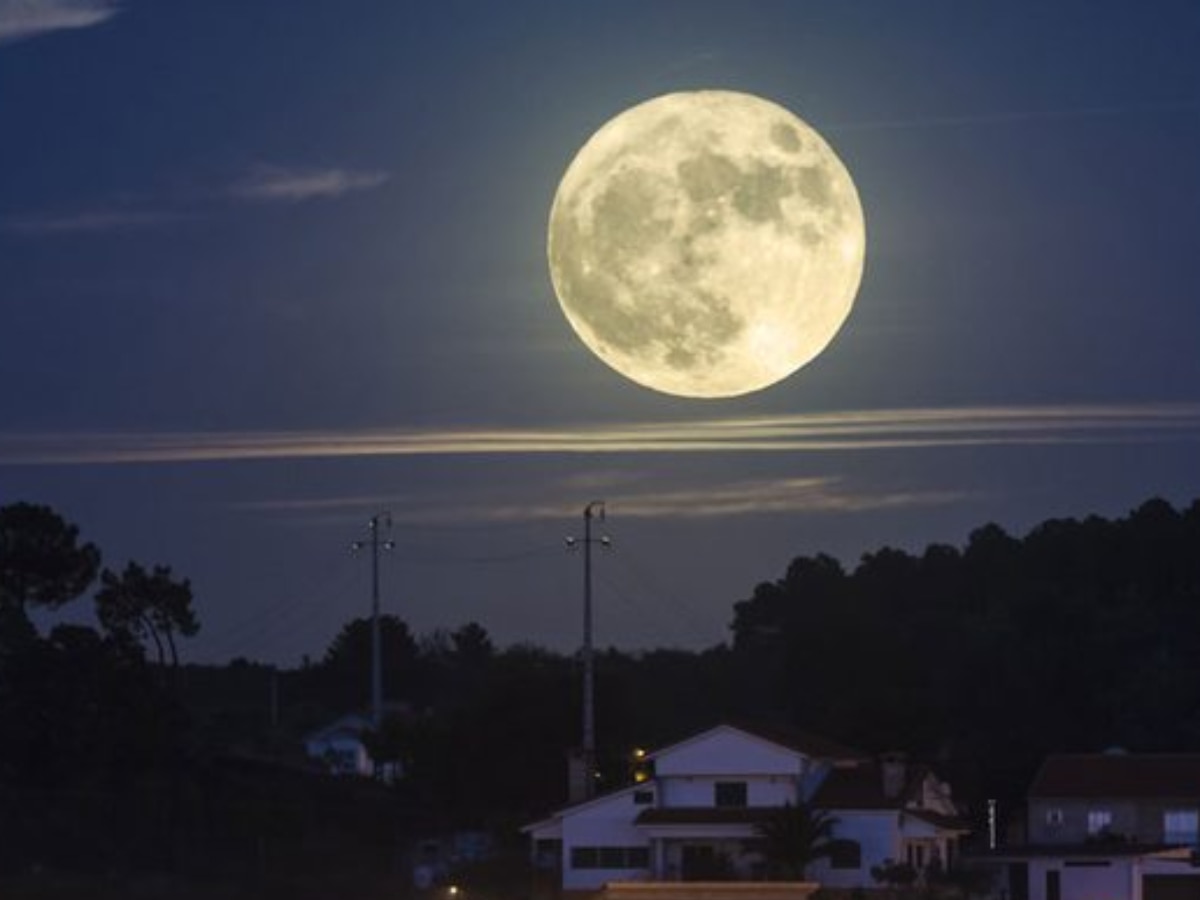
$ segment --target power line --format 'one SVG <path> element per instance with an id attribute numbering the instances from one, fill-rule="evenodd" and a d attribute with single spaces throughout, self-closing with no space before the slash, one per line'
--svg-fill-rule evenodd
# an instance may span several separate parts
<path id="1" fill-rule="evenodd" d="M 382 723 L 383 694 L 382 681 L 379 583 L 379 550 L 393 550 L 395 545 L 391 540 L 380 541 L 381 526 L 391 529 L 391 515 L 387 511 L 372 516 L 369 521 L 370 541 L 354 541 L 351 546 L 352 550 L 357 551 L 369 546 L 371 550 L 372 570 L 372 615 L 371 634 L 372 656 L 371 685 L 372 715 L 374 728 L 378 729 Z"/>
<path id="2" fill-rule="evenodd" d="M 688 620 L 688 624 L 695 629 L 700 630 L 704 629 L 704 624 L 694 608 L 681 600 L 676 592 L 666 589 L 659 580 L 638 560 L 635 552 L 632 549 L 617 556 L 617 561 L 645 588 L 645 593 L 667 607 L 676 615 Z"/>
<path id="3" fill-rule="evenodd" d="M 602 522 L 605 517 L 605 501 L 592 501 L 583 509 L 584 527 L 584 536 L 581 540 L 570 536 L 566 540 L 568 548 L 573 549 L 582 544 L 584 559 L 583 647 L 582 651 L 583 673 L 583 721 L 582 752 L 584 768 L 583 799 L 593 797 L 596 766 L 596 751 L 594 709 L 594 659 L 592 625 L 592 582 L 591 549 L 594 542 L 607 548 L 612 544 L 607 536 L 592 539 L 592 520 L 597 515 Z"/>

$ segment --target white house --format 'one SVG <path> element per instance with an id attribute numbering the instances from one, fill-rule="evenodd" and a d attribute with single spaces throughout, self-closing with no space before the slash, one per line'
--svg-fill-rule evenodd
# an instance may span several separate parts
<path id="1" fill-rule="evenodd" d="M 401 777 L 402 769 L 398 762 L 385 763 L 377 774 L 375 761 L 371 757 L 363 738 L 365 733 L 373 729 L 372 718 L 364 714 L 353 713 L 341 717 L 328 725 L 308 734 L 304 739 L 306 753 L 311 758 L 321 763 L 330 774 L 369 777 L 379 777 L 388 782 L 394 781 Z"/>
<path id="2" fill-rule="evenodd" d="M 848 852 L 844 850 L 833 857 L 813 863 L 808 874 L 827 888 L 852 888 L 876 886 L 870 870 L 887 862 L 909 866 L 918 877 L 936 870 L 944 871 L 956 866 L 959 840 L 969 832 L 963 816 L 952 797 L 950 787 L 925 766 L 911 765 L 901 756 L 892 754 L 851 766 L 833 767 L 809 800 L 813 807 L 829 811 L 837 818 L 834 835 L 850 842 Z"/>
<path id="3" fill-rule="evenodd" d="M 756 825 L 781 805 L 806 802 L 837 817 L 833 835 L 841 840 L 839 854 L 808 873 L 830 886 L 874 886 L 870 869 L 886 861 L 912 860 L 921 869 L 937 858 L 949 863 L 958 837 L 965 833 L 946 786 L 925 770 L 908 769 L 899 758 L 880 764 L 861 753 L 811 735 L 722 725 L 647 755 L 651 774 L 645 781 L 558 811 L 523 829 L 531 837 L 536 865 L 557 870 L 563 892 L 594 891 L 613 881 L 756 880 L 765 876 L 762 858 L 747 845 L 757 836 Z"/>
<path id="4" fill-rule="evenodd" d="M 1200 900 L 1200 867 L 1196 866 L 1200 843 L 1200 754 L 1133 754 L 1116 751 L 1100 754 L 1063 754 L 1046 758 L 1028 791 L 1025 841 L 998 848 L 987 857 L 1002 868 L 1001 889 L 1013 900 Z"/>

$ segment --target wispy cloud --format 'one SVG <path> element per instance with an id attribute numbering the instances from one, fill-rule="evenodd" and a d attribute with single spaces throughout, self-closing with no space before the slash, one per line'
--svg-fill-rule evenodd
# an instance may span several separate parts
<path id="1" fill-rule="evenodd" d="M 121 231 L 154 227 L 186 220 L 192 217 L 182 213 L 148 210 L 113 210 L 99 209 L 59 214 L 40 214 L 7 217 L 0 220 L 0 230 L 13 234 L 29 236 L 44 236 Z"/>
<path id="2" fill-rule="evenodd" d="M 971 498 L 970 494 L 960 491 L 908 490 L 856 488 L 837 477 L 801 478 L 794 477 L 727 481 L 694 486 L 648 487 L 646 483 L 628 484 L 620 491 L 606 492 L 607 506 L 620 512 L 621 519 L 702 519 L 733 516 L 808 513 L 841 513 L 949 504 Z M 465 504 L 460 497 L 401 495 L 389 497 L 361 495 L 255 501 L 233 504 L 236 508 L 252 512 L 279 513 L 319 521 L 365 519 L 383 504 L 391 506 L 393 522 L 421 526 L 498 524 L 572 520 L 579 512 L 578 494 L 566 483 L 543 485 L 544 500 L 532 501 L 526 495 L 520 503 L 477 497 Z"/>
<path id="3" fill-rule="evenodd" d="M 966 493 L 951 491 L 911 491 L 854 489 L 838 477 L 743 480 L 656 490 L 632 489 L 606 494 L 606 503 L 624 519 L 703 519 L 720 517 L 825 512 L 851 512 L 944 504 L 967 499 Z M 499 504 L 482 502 L 466 506 L 443 503 L 423 509 L 418 506 L 402 507 L 412 523 L 425 525 L 449 522 L 499 523 L 544 520 L 560 522 L 574 518 L 579 512 L 578 496 L 563 490 L 561 500 L 541 503 Z"/>
<path id="4" fill-rule="evenodd" d="M 1140 114 L 1193 112 L 1200 110 L 1200 102 L 1192 100 L 1128 105 L 1120 105 L 998 111 L 949 115 L 917 116 L 905 118 L 855 122 L 833 123 L 823 126 L 823 130 L 833 133 L 865 131 L 973 126 L 997 126 L 1049 121 L 1107 118 Z"/>
<path id="5" fill-rule="evenodd" d="M 59 31 L 92 27 L 106 22 L 120 11 L 118 4 L 109 0 L 0 0 L 0 44 L 12 43 Z"/>
<path id="6" fill-rule="evenodd" d="M 237 200 L 264 203 L 296 203 L 318 200 L 333 200 L 355 192 L 369 191 L 386 183 L 390 177 L 389 173 L 374 171 L 359 171 L 343 168 L 302 169 L 265 166 L 255 169 L 231 186 L 199 191 L 190 197 L 176 198 L 177 204 L 168 199 L 155 209 L 160 200 L 146 196 L 126 196 L 109 206 L 78 210 L 10 215 L 0 219 L 0 233 L 26 237 L 51 237 L 76 234 L 96 234 L 159 227 L 212 214 L 211 204 L 215 201 Z"/>
<path id="7" fill-rule="evenodd" d="M 1200 404 L 1169 405 L 1099 405 L 877 410 L 533 429 L 482 428 L 272 432 L 0 434 L 0 465 L 48 465 L 173 463 L 274 459 L 404 456 L 667 453 L 743 453 L 861 451 L 994 446 L 1075 445 L 1200 441 Z"/>
<path id="8" fill-rule="evenodd" d="M 323 199 L 336 199 L 351 193 L 374 189 L 386 183 L 391 176 L 386 172 L 354 170 L 343 168 L 293 168 L 277 166 L 261 166 L 233 185 L 230 192 L 234 197 L 263 202 L 298 202 Z"/>

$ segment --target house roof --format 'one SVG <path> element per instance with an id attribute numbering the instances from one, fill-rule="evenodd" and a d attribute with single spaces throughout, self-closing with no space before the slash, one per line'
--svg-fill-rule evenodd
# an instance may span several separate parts
<path id="1" fill-rule="evenodd" d="M 640 813 L 635 821 L 639 825 L 701 825 L 724 824 L 752 824 L 763 821 L 778 811 L 778 807 L 675 807 L 673 808 L 649 808 Z"/>
<path id="2" fill-rule="evenodd" d="M 921 820 L 937 828 L 941 829 L 968 833 L 972 830 L 970 822 L 963 817 L 947 815 L 928 810 L 904 809 L 905 815 Z"/>
<path id="3" fill-rule="evenodd" d="M 732 729 L 811 758 L 840 762 L 868 759 L 867 754 L 823 737 L 789 727 L 737 721 L 720 723 L 658 748 L 647 755 L 652 759 L 683 745 L 698 740 L 723 729 Z"/>
<path id="4" fill-rule="evenodd" d="M 1040 767 L 1028 792 L 1031 798 L 1167 798 L 1200 797 L 1200 754 L 1141 754 L 1108 753 L 1104 754 L 1062 754 L 1048 757 Z"/>
<path id="5" fill-rule="evenodd" d="M 925 764 L 904 763 L 903 783 L 895 796 L 888 797 L 884 791 L 884 778 L 881 765 L 876 759 L 852 765 L 833 768 L 818 789 L 811 801 L 818 807 L 831 809 L 896 809 L 905 808 L 920 797 L 925 780 L 933 774 L 931 768 Z"/>
<path id="6" fill-rule="evenodd" d="M 653 759 L 668 751 L 694 741 L 700 740 L 713 733 L 725 729 L 731 729 L 753 737 L 814 758 L 830 760 L 836 764 L 864 760 L 869 758 L 861 752 L 820 737 L 788 728 L 743 724 L 725 723 L 694 733 L 675 743 L 661 747 L 648 754 L 648 758 Z M 547 826 L 567 814 L 597 804 L 607 802 L 627 792 L 644 789 L 645 785 L 631 785 L 558 809 L 542 819 L 523 828 L 526 832 Z M 723 810 L 721 814 L 734 813 L 744 817 L 735 819 L 709 818 L 700 821 L 713 823 L 751 821 L 756 819 L 746 818 L 747 810 Z M 695 814 L 695 809 L 683 810 L 652 810 L 667 813 L 681 812 Z"/>
<path id="7" fill-rule="evenodd" d="M 976 852 L 969 855 L 973 858 L 983 860 L 1019 860 L 1037 858 L 1097 859 L 1108 858 L 1151 857 L 1173 859 L 1186 859 L 1190 857 L 1190 848 L 1158 843 L 1152 844 L 1125 842 L 1106 843 L 1097 842 L 1077 844 L 1033 844 L 1015 845 Z"/>
<path id="8" fill-rule="evenodd" d="M 529 832 L 560 822 L 565 814 L 591 807 L 599 806 L 613 801 L 623 796 L 645 789 L 646 785 L 639 783 L 620 787 L 588 799 L 558 808 L 542 818 L 521 828 L 522 832 Z"/>
<path id="9" fill-rule="evenodd" d="M 364 714 L 352 713 L 341 716 L 336 720 L 305 735 L 303 739 L 307 742 L 327 741 L 337 737 L 346 737 L 359 738 L 364 731 L 370 730 L 372 723 L 370 717 Z"/>
<path id="10" fill-rule="evenodd" d="M 812 804 L 818 808 L 837 811 L 895 810 L 910 815 L 938 828 L 962 831 L 970 830 L 967 822 L 961 817 L 942 814 L 932 810 L 915 807 L 925 780 L 932 772 L 926 765 L 908 765 L 903 789 L 893 798 L 884 794 L 882 773 L 878 763 L 872 762 L 853 766 L 832 769 L 812 798 Z"/>
<path id="11" fill-rule="evenodd" d="M 637 825 L 709 825 L 754 824 L 764 821 L 779 811 L 779 806 L 730 808 L 726 807 L 694 807 L 650 808 L 640 813 L 636 820 Z M 964 822 L 958 818 L 925 811 L 905 811 L 909 814 L 939 828 L 961 831 L 968 831 Z"/>
<path id="12" fill-rule="evenodd" d="M 731 727 L 796 751 L 810 757 L 834 761 L 865 760 L 869 756 L 863 752 L 818 735 L 796 729 L 789 726 L 767 725 L 737 721 L 725 723 Z"/>
<path id="13" fill-rule="evenodd" d="M 878 765 L 874 763 L 864 763 L 857 766 L 832 769 L 813 796 L 812 803 L 821 809 L 899 809 L 912 791 L 912 786 L 916 780 L 913 772 L 909 773 L 903 790 L 895 797 L 886 797 L 883 791 L 883 779 Z"/>

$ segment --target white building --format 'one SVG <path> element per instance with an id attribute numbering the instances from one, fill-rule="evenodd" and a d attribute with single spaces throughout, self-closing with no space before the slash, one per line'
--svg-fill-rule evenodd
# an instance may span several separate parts
<path id="1" fill-rule="evenodd" d="M 652 774 L 643 782 L 561 810 L 523 829 L 532 838 L 535 864 L 558 870 L 563 891 L 592 891 L 616 881 L 757 880 L 765 876 L 763 860 L 748 844 L 757 836 L 756 826 L 781 805 L 805 803 L 831 813 L 837 820 L 833 831 L 841 849 L 835 857 L 812 866 L 808 876 L 832 887 L 875 887 L 870 869 L 887 861 L 911 861 L 916 869 L 953 860 L 957 839 L 965 832 L 946 786 L 925 769 L 910 768 L 899 759 L 880 761 L 814 736 L 722 725 L 647 755 Z"/>
<path id="2" fill-rule="evenodd" d="M 306 754 L 321 764 L 330 774 L 342 776 L 377 777 L 390 783 L 399 779 L 403 773 L 400 763 L 390 762 L 381 764 L 378 769 L 367 748 L 364 735 L 373 730 L 372 718 L 365 714 L 352 713 L 344 716 L 326 726 L 308 734 L 304 739 Z"/>
<path id="3" fill-rule="evenodd" d="M 1014 900 L 1200 900 L 1200 867 L 1196 866 L 1200 842 L 1200 754 L 1137 754 L 1113 752 L 1101 754 L 1062 754 L 1045 759 L 1028 792 L 1025 842 L 1001 847 L 988 857 L 1002 868 L 1001 889 Z"/>

